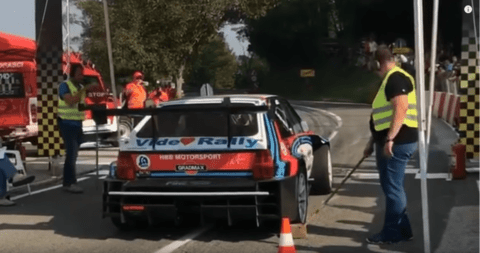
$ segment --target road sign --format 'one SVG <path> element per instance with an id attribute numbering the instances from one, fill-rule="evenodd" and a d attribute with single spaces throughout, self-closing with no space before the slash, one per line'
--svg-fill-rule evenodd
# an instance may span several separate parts
<path id="1" fill-rule="evenodd" d="M 314 77 L 315 75 L 315 70 L 313 69 L 301 69 L 300 74 L 301 77 Z"/>

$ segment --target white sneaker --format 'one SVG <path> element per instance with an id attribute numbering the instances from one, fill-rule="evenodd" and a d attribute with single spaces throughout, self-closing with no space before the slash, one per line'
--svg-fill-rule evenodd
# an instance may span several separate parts
<path id="1" fill-rule="evenodd" d="M 16 204 L 16 203 L 8 199 L 4 198 L 0 199 L 0 206 L 12 206 Z"/>
<path id="2" fill-rule="evenodd" d="M 73 193 L 83 193 L 83 189 L 76 184 L 73 184 L 69 186 L 65 186 L 62 188 L 66 191 Z"/>

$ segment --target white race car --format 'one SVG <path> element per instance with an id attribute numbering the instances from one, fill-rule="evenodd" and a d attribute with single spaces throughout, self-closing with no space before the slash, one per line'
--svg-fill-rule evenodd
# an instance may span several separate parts
<path id="1" fill-rule="evenodd" d="M 122 229 L 131 228 L 140 223 L 150 223 L 163 219 L 179 220 L 178 217 L 197 215 L 203 221 L 208 218 L 226 218 L 228 224 L 250 218 L 259 226 L 262 221 L 289 217 L 292 222 L 305 223 L 307 218 L 308 196 L 311 188 L 316 193 L 329 193 L 332 188 L 332 167 L 328 140 L 314 134 L 285 99 L 272 95 L 230 95 L 183 99 L 162 103 L 159 107 L 139 110 L 106 110 L 107 115 L 145 115 L 127 138 L 121 139 L 118 160 L 110 166 L 109 176 L 104 180 L 103 203 L 103 217 L 110 217 L 115 225 Z"/>

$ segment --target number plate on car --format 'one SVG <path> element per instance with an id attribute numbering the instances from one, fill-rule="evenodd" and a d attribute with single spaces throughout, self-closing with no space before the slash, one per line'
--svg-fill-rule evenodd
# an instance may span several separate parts
<path id="1" fill-rule="evenodd" d="M 206 166 L 204 165 L 176 165 L 176 170 L 179 171 L 190 171 L 188 170 L 202 171 L 206 170 Z"/>

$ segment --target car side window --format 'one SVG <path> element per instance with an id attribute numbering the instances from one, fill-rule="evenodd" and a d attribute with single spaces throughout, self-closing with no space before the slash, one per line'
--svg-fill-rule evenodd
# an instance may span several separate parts
<path id="1" fill-rule="evenodd" d="M 292 125 L 289 123 L 287 113 L 284 107 L 283 107 L 278 99 L 274 99 L 275 107 L 275 115 L 278 121 L 282 137 L 287 137 L 293 135 L 290 131 L 291 128 L 292 130 Z"/>
<path id="2" fill-rule="evenodd" d="M 288 101 L 282 99 L 280 102 L 282 107 L 286 113 L 287 120 L 290 126 L 293 130 L 295 134 L 299 134 L 299 133 L 303 132 L 303 130 L 301 126 L 301 120 L 300 118 L 293 108 L 289 105 Z"/>

